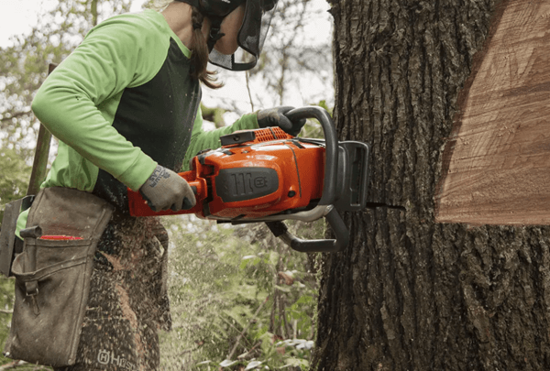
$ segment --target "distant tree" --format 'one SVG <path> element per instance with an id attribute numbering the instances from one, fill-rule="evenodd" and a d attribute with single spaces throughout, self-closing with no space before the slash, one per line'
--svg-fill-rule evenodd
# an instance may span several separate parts
<path id="1" fill-rule="evenodd" d="M 114 14 L 128 11 L 132 0 L 59 0 L 52 9 L 38 17 L 38 23 L 32 26 L 31 31 L 27 34 L 13 36 L 9 47 L 0 47 L 0 168 L 5 176 L 0 185 L 0 206 L 11 199 L 21 197 L 26 189 L 21 182 L 30 177 L 30 167 L 25 165 L 31 164 L 39 125 L 30 108 L 34 94 L 46 77 L 49 63 L 60 63 L 78 44 L 89 30 L 102 19 Z M 22 164 L 13 172 L 15 163 Z"/>
<path id="2" fill-rule="evenodd" d="M 332 60 L 330 31 L 331 23 L 322 23 L 329 18 L 328 13 L 319 6 L 319 2 L 308 0 L 280 0 L 272 23 L 270 32 L 265 44 L 265 49 L 258 67 L 252 70 L 250 74 L 251 78 L 261 75 L 260 80 L 264 82 L 266 90 L 270 90 L 277 95 L 275 104 L 281 105 L 293 98 L 292 94 L 293 90 L 299 90 L 305 100 L 315 98 L 317 102 L 323 99 L 332 99 L 333 95 L 332 84 Z M 258 98 L 262 103 L 261 94 L 257 94 Z M 320 85 L 315 86 L 314 81 Z"/>
<path id="3" fill-rule="evenodd" d="M 28 161 L 33 154 L 34 142 L 39 124 L 29 108 L 36 91 L 46 77 L 49 63 L 59 63 L 78 45 L 89 30 L 102 19 L 114 14 L 128 11 L 132 0 L 59 0 L 53 9 L 38 17 L 38 23 L 34 25 L 28 34 L 12 36 L 12 46 L 0 48 L 0 148 L 7 148 L 12 149 L 24 159 Z"/>

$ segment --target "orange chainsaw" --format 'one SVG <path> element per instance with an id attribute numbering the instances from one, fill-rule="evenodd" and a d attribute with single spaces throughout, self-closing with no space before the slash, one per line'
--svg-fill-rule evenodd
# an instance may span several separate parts
<path id="1" fill-rule="evenodd" d="M 150 216 L 184 214 L 194 214 L 201 218 L 236 224 L 256 222 L 265 222 L 274 234 L 295 250 L 302 252 L 335 252 L 348 245 L 349 232 L 338 211 L 359 211 L 365 209 L 367 197 L 369 145 L 354 141 L 337 142 L 333 121 L 327 111 L 319 107 L 295 108 L 286 114 L 291 120 L 315 118 L 320 122 L 325 136 L 325 140 L 294 137 L 277 127 L 238 131 L 220 138 L 222 148 L 202 151 L 191 160 L 191 171 L 179 173 L 190 185 L 195 193 L 197 203 L 192 209 L 176 211 L 169 210 L 156 212 L 150 208 L 139 192 L 128 191 L 130 214 L 134 216 Z M 289 219 L 309 222 L 326 217 L 337 239 L 302 240 L 290 234 L 283 221 Z"/>

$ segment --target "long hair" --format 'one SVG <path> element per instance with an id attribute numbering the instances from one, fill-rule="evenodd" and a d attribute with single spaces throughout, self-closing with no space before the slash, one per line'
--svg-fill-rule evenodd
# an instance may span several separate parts
<path id="1" fill-rule="evenodd" d="M 221 88 L 224 83 L 215 83 L 216 79 L 216 72 L 206 70 L 209 57 L 209 51 L 207 41 L 202 32 L 202 26 L 204 19 L 204 17 L 197 8 L 193 6 L 192 11 L 193 37 L 193 50 L 191 59 L 192 67 L 191 76 L 199 80 L 208 87 L 214 89 Z"/>

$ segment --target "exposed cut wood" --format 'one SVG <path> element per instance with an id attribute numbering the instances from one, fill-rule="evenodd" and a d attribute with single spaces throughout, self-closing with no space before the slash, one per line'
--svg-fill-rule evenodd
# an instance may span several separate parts
<path id="1" fill-rule="evenodd" d="M 443 162 L 443 174 L 436 198 L 437 209 L 436 221 L 443 222 L 478 224 L 550 224 L 550 1 L 509 1 L 501 10 L 500 20 L 495 25 L 484 49 L 480 54 L 459 101 L 459 113 L 446 147 Z"/>

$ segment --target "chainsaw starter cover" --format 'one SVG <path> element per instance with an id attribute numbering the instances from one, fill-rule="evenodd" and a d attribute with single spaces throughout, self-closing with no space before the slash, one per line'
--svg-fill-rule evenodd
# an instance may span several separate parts
<path id="1" fill-rule="evenodd" d="M 277 171 L 271 168 L 251 167 L 224 169 L 220 170 L 216 180 L 216 194 L 225 202 L 234 202 L 254 199 L 268 195 L 278 190 L 279 186 L 279 181 Z"/>

